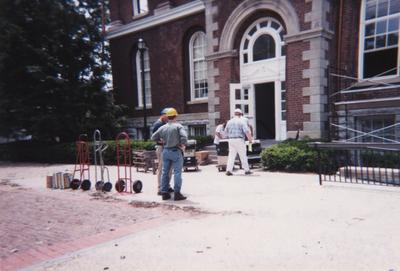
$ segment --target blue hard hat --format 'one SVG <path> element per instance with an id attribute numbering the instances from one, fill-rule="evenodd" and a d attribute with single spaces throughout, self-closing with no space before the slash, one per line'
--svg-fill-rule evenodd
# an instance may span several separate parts
<path id="1" fill-rule="evenodd" d="M 165 115 L 170 109 L 171 108 L 165 108 L 161 111 L 161 115 Z"/>

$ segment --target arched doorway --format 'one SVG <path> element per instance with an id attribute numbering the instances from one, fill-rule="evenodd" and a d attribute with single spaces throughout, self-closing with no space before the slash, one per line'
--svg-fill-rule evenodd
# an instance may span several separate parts
<path id="1" fill-rule="evenodd" d="M 240 45 L 240 84 L 231 84 L 230 100 L 231 112 L 236 108 L 241 108 L 252 124 L 254 133 L 257 138 L 282 140 L 286 138 L 286 112 L 285 101 L 286 97 L 285 76 L 285 65 L 286 61 L 285 52 L 285 45 L 283 37 L 287 33 L 284 27 L 277 19 L 270 17 L 266 17 L 257 20 L 250 25 L 243 34 Z"/>

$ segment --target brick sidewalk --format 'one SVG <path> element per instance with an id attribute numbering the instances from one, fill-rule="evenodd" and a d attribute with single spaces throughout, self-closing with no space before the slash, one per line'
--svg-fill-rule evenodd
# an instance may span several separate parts
<path id="1" fill-rule="evenodd" d="M 0 187 L 0 270 L 13 270 L 47 260 L 81 249 L 118 238 L 135 232 L 194 215 L 193 213 L 180 210 L 171 210 L 162 207 L 146 208 L 134 207 L 126 202 L 116 200 L 111 197 L 105 197 L 100 194 L 95 193 L 91 195 L 78 191 L 37 191 L 16 186 L 13 187 L 3 183 Z"/>

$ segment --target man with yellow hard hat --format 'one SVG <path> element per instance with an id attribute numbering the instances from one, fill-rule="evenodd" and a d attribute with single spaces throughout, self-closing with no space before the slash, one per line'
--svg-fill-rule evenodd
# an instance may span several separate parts
<path id="1" fill-rule="evenodd" d="M 171 166 L 174 171 L 174 201 L 187 199 L 181 194 L 182 178 L 183 156 L 183 151 L 187 142 L 187 134 L 182 125 L 175 120 L 178 114 L 175 108 L 170 108 L 166 111 L 166 115 L 168 118 L 168 123 L 162 126 L 152 135 L 151 140 L 158 141 L 162 140 L 164 142 L 163 157 L 163 165 L 161 179 L 161 195 L 163 200 L 167 200 L 171 198 L 168 190 L 169 186 L 168 177 Z"/>

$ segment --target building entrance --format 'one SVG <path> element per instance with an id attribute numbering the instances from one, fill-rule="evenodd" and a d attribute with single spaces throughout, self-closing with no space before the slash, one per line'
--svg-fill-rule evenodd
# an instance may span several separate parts
<path id="1" fill-rule="evenodd" d="M 275 110 L 275 93 L 274 84 L 272 81 L 271 83 L 255 84 L 255 106 L 256 134 L 259 139 L 275 139 L 276 135 Z"/>

